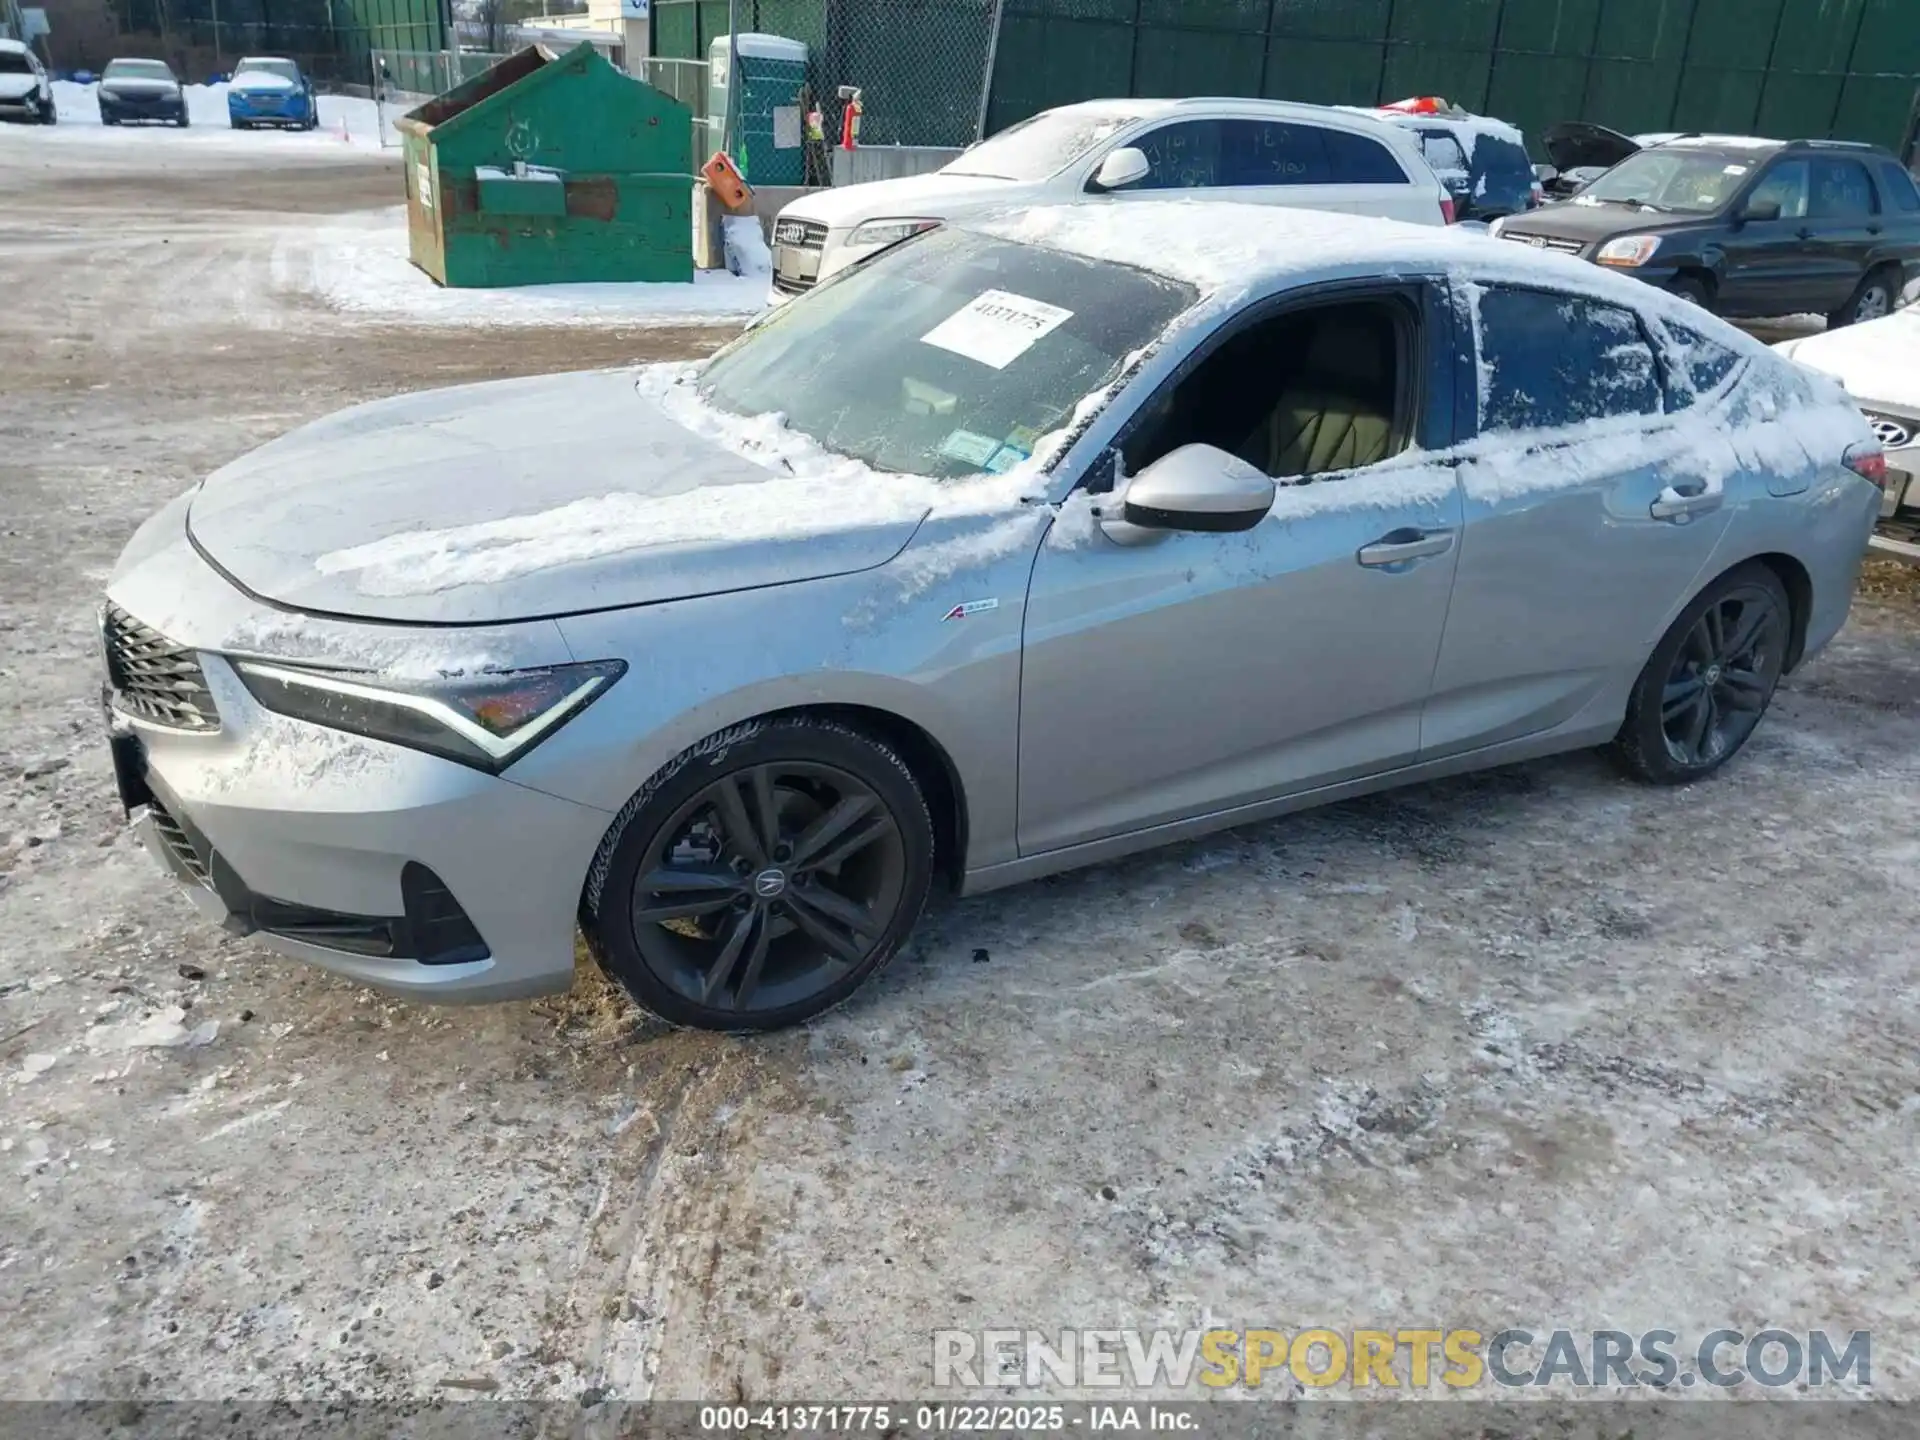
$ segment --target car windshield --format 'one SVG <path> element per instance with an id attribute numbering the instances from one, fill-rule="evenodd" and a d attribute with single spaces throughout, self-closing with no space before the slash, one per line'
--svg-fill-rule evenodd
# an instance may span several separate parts
<path id="1" fill-rule="evenodd" d="M 959 230 L 944 230 L 906 242 L 774 313 L 718 355 L 700 379 L 701 394 L 714 406 L 746 417 L 779 412 L 790 428 L 879 470 L 944 479 L 1004 471 L 1030 456 L 1039 437 L 1064 425 L 1082 399 L 1115 379 L 1129 355 L 1151 344 L 1198 296 L 1189 286 L 1135 269 Z"/>
<path id="2" fill-rule="evenodd" d="M 9 51 L 0 51 L 0 73 L 31 73 L 31 68 L 24 53 Z"/>
<path id="3" fill-rule="evenodd" d="M 1033 182 L 1052 176 L 1140 117 L 1132 113 L 1060 111 L 1041 114 L 1012 126 L 968 150 L 944 167 L 941 173 Z"/>
<path id="4" fill-rule="evenodd" d="M 1724 153 L 1678 150 L 1665 146 L 1635 153 L 1588 186 L 1579 198 L 1586 203 L 1618 203 L 1671 212 L 1705 214 L 1721 210 L 1743 186 L 1755 167 L 1751 158 L 1730 157 Z"/>
<path id="5" fill-rule="evenodd" d="M 299 77 L 297 66 L 289 60 L 269 58 L 250 58 L 240 61 L 234 72 L 236 76 L 268 74 L 297 84 Z"/>
<path id="6" fill-rule="evenodd" d="M 110 62 L 103 73 L 103 79 L 126 79 L 172 81 L 174 77 L 165 62 L 146 60 L 115 60 Z"/>

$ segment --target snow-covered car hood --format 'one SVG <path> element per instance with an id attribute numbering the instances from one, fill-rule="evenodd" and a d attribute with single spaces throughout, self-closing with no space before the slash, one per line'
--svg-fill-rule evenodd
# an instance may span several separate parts
<path id="1" fill-rule="evenodd" d="M 1910 309 L 1876 320 L 1778 344 L 1775 349 L 1799 363 L 1835 378 L 1856 400 L 1898 407 L 1920 416 L 1920 314 Z"/>
<path id="2" fill-rule="evenodd" d="M 781 210 L 781 217 L 806 220 L 840 230 L 876 218 L 949 218 L 962 210 L 1007 203 L 1032 192 L 1036 187 L 1022 182 L 984 177 L 936 173 L 827 189 L 800 198 Z"/>
<path id="3" fill-rule="evenodd" d="M 268 601 L 314 613 L 427 624 L 474 625 L 637 605 L 844 574 L 884 564 L 904 547 L 928 511 L 924 490 L 906 477 L 879 477 L 846 460 L 830 473 L 790 473 L 758 463 L 685 425 L 636 388 L 635 372 L 599 371 L 488 383 L 398 397 L 351 409 L 290 433 L 213 473 L 193 498 L 186 523 L 195 547 L 243 588 Z M 763 425 L 724 416 L 719 432 Z M 689 387 L 673 398 L 697 405 Z"/>
<path id="4" fill-rule="evenodd" d="M 39 83 L 38 77 L 31 73 L 0 73 L 0 99 L 14 100 L 22 97 L 33 91 Z"/>

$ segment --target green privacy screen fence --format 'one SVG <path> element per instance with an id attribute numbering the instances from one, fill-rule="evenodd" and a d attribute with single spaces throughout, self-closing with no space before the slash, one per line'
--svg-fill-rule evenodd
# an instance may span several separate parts
<path id="1" fill-rule="evenodd" d="M 1466 107 L 1511 119 L 1536 140 L 1544 126 L 1584 118 L 1627 131 L 1700 130 L 1864 139 L 1897 146 L 1907 138 L 1920 79 L 1920 0 L 999 0 L 999 36 L 987 111 L 989 132 L 1049 106 L 1102 96 L 1250 95 L 1330 103 L 1369 104 L 1416 94 L 1440 94 Z M 738 0 L 744 23 L 806 41 L 822 55 L 860 56 L 866 73 L 835 74 L 833 81 L 898 89 L 930 112 L 951 105 L 956 68 L 915 78 L 913 33 L 937 8 L 994 8 L 990 0 Z M 727 24 L 724 0 L 655 0 L 656 53 L 692 56 Z M 953 143 L 902 134 L 907 143 Z"/>

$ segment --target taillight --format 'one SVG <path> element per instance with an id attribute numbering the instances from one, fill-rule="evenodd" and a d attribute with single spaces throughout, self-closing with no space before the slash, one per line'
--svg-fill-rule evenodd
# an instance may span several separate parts
<path id="1" fill-rule="evenodd" d="M 1877 487 L 1884 489 L 1887 479 L 1888 467 L 1884 451 L 1877 442 L 1862 442 L 1849 447 L 1842 457 L 1842 461 L 1845 466 Z"/>
<path id="2" fill-rule="evenodd" d="M 1449 196 L 1443 196 L 1440 202 L 1444 225 L 1451 225 L 1456 223 L 1457 212 L 1454 200 Z"/>

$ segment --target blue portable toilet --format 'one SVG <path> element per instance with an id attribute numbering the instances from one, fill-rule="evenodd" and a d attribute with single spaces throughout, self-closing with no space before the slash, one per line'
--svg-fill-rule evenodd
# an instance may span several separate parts
<path id="1" fill-rule="evenodd" d="M 740 72 L 733 157 L 750 185 L 799 186 L 804 178 L 800 92 L 806 81 L 808 53 L 805 43 L 775 35 L 743 32 L 737 39 Z M 716 36 L 709 48 L 709 123 L 717 144 L 731 86 L 729 36 Z"/>

